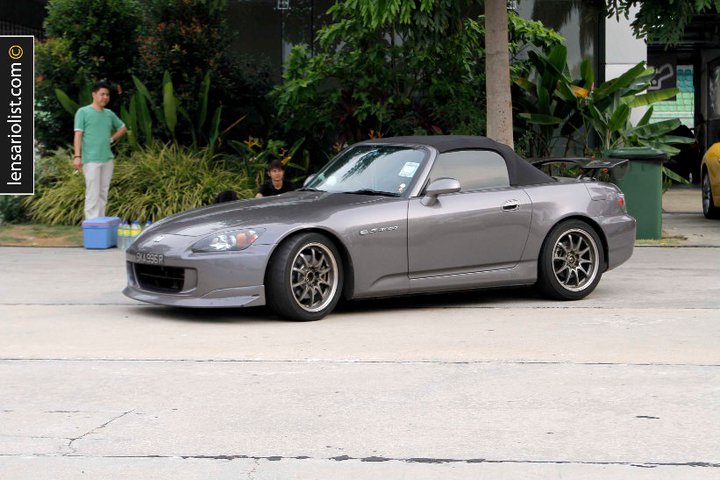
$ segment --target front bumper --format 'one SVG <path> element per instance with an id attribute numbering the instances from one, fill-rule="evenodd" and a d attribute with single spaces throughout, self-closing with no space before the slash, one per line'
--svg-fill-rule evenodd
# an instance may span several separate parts
<path id="1" fill-rule="evenodd" d="M 247 287 L 220 289 L 214 290 L 200 297 L 196 296 L 179 294 L 167 294 L 156 292 L 151 292 L 129 285 L 122 291 L 127 297 L 147 303 L 162 305 L 182 307 L 207 308 L 242 307 L 260 306 L 265 305 L 265 291 L 263 285 Z"/>
<path id="2" fill-rule="evenodd" d="M 142 245 L 129 248 L 126 253 L 127 267 L 127 285 L 123 292 L 127 297 L 147 303 L 183 307 L 212 308 L 261 306 L 265 304 L 264 274 L 272 249 L 272 245 L 255 245 L 241 252 L 229 252 L 198 254 L 192 253 L 186 246 L 174 245 L 151 246 Z M 148 261 L 154 261 L 161 256 L 163 264 L 153 264 Z"/>

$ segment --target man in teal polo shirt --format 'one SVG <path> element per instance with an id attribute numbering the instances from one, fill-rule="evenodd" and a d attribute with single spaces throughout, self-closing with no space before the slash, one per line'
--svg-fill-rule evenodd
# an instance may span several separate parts
<path id="1" fill-rule="evenodd" d="M 127 132 L 127 128 L 115 113 L 105 107 L 110 99 L 110 90 L 107 82 L 99 81 L 92 88 L 93 103 L 81 108 L 75 113 L 74 130 L 74 155 L 73 166 L 78 170 L 82 169 L 85 179 L 86 188 L 84 214 L 86 220 L 104 216 L 110 183 L 113 173 L 113 154 L 110 146 Z"/>

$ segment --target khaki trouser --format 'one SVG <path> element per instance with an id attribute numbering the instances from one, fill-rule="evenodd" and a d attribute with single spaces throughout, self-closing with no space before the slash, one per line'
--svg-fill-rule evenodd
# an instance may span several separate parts
<path id="1" fill-rule="evenodd" d="M 83 163 L 83 173 L 85 177 L 86 188 L 84 214 L 86 220 L 105 216 L 105 211 L 110 183 L 113 173 L 114 165 L 113 161 L 94 163 Z"/>

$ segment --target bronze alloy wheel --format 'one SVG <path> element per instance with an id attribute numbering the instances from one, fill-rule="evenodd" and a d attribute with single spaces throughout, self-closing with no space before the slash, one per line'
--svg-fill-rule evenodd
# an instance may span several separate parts
<path id="1" fill-rule="evenodd" d="M 296 321 L 308 321 L 319 320 L 331 312 L 339 301 L 343 287 L 343 267 L 342 260 L 337 248 L 329 238 L 319 233 L 309 232 L 296 234 L 282 242 L 273 256 L 268 267 L 266 282 L 267 304 L 281 317 Z"/>
<path id="2" fill-rule="evenodd" d="M 334 299 L 338 286 L 338 270 L 336 258 L 327 247 L 320 243 L 311 243 L 304 246 L 296 255 L 292 262 L 292 267 L 290 273 L 290 280 L 293 297 L 298 306 L 304 310 L 313 313 L 323 310 Z"/>
<path id="3" fill-rule="evenodd" d="M 539 257 L 538 266 L 538 286 L 545 295 L 551 298 L 565 300 L 578 300 L 587 296 L 593 291 L 601 279 L 603 271 L 605 254 L 601 240 L 594 228 L 584 221 L 579 219 L 572 219 L 556 225 L 547 236 Z"/>
<path id="4" fill-rule="evenodd" d="M 552 262 L 554 275 L 557 281 L 566 289 L 572 292 L 579 292 L 591 285 L 598 271 L 599 263 L 598 247 L 594 239 L 585 231 L 581 229 L 574 229 L 564 232 L 554 245 Z"/>

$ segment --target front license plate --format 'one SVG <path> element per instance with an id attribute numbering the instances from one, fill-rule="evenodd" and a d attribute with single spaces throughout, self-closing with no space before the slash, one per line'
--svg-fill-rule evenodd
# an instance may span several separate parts
<path id="1" fill-rule="evenodd" d="M 141 252 L 137 252 L 135 259 L 137 263 L 140 263 L 154 265 L 164 265 L 164 256 L 161 254 Z"/>

